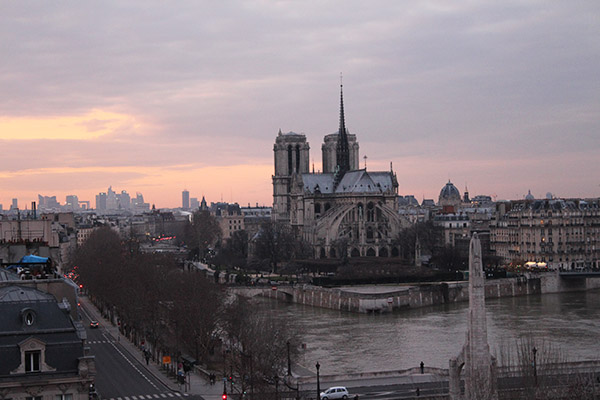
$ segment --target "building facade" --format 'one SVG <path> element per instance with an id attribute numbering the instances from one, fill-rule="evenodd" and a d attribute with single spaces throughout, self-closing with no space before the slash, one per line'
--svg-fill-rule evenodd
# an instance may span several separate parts
<path id="1" fill-rule="evenodd" d="M 90 390 L 93 386 L 96 371 L 94 357 L 86 354 L 85 343 L 86 336 L 83 326 L 73 318 L 72 309 L 78 305 L 73 301 L 74 295 L 69 302 L 66 297 L 59 303 L 52 294 L 22 284 L 20 280 L 10 280 L 10 273 L 0 272 L 0 399 L 22 399 L 41 400 L 45 399 L 82 400 L 90 398 Z"/>
<path id="2" fill-rule="evenodd" d="M 496 217 L 490 222 L 491 236 L 491 249 L 507 263 L 513 261 L 546 263 L 549 268 L 571 270 L 589 268 L 600 268 L 600 199 L 551 199 L 535 200 L 528 199 L 517 201 L 498 203 Z"/>
<path id="3" fill-rule="evenodd" d="M 290 224 L 296 234 L 312 246 L 316 258 L 339 258 L 345 254 L 350 257 L 367 256 L 377 256 L 388 257 L 398 255 L 394 242 L 400 229 L 409 224 L 398 213 L 398 185 L 396 175 L 393 171 L 369 171 L 359 168 L 359 146 L 355 136 L 348 133 L 345 123 L 342 89 L 340 95 L 340 112 L 338 132 L 325 136 L 322 147 L 323 173 L 309 172 L 309 145 L 304 134 L 279 132 L 274 147 L 275 165 L 273 179 L 273 201 L 272 220 Z"/>

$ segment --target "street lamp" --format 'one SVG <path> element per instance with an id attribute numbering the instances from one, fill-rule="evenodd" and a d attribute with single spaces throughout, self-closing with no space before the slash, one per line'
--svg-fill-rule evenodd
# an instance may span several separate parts
<path id="1" fill-rule="evenodd" d="M 279 378 L 276 374 L 274 377 L 275 383 L 276 396 L 275 399 L 277 400 L 279 399 L 278 390 Z"/>
<path id="2" fill-rule="evenodd" d="M 317 399 L 320 399 L 320 395 L 321 391 L 320 386 L 320 374 L 319 376 L 320 365 L 318 361 L 315 366 L 317 371 Z"/>
<path id="3" fill-rule="evenodd" d="M 537 386 L 538 382 L 537 375 L 537 364 L 536 357 L 537 351 L 536 347 L 533 347 L 532 351 L 533 355 L 533 369 L 535 385 Z"/>
<path id="4" fill-rule="evenodd" d="M 290 349 L 290 341 L 288 340 L 286 344 L 287 344 L 287 356 L 288 366 L 288 370 L 287 372 L 288 376 L 291 376 L 291 366 Z"/>

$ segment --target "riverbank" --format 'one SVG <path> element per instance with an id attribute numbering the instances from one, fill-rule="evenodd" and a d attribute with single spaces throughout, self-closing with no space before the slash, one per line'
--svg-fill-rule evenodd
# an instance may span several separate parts
<path id="1" fill-rule="evenodd" d="M 350 286 L 331 288 L 315 286 L 309 284 L 290 286 L 276 286 L 260 291 L 262 296 L 288 302 L 330 309 L 360 313 L 384 313 L 407 308 L 416 308 L 468 301 L 468 281 L 458 281 L 456 282 L 447 282 L 406 285 Z M 542 273 L 530 273 L 520 277 L 490 280 L 486 281 L 485 291 L 486 299 L 522 296 L 537 294 L 558 293 L 578 291 L 583 291 L 600 288 L 600 278 L 563 279 L 557 271 Z"/>

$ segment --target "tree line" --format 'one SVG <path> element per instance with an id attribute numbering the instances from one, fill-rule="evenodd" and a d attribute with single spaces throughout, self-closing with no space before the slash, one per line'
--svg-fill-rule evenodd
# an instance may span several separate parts
<path id="1" fill-rule="evenodd" d="M 243 300 L 227 301 L 227 294 L 223 288 L 196 272 L 184 272 L 170 255 L 142 253 L 132 240 L 125 240 L 109 227 L 103 227 L 93 232 L 88 240 L 76 251 L 73 266 L 78 271 L 81 284 L 102 313 L 113 323 L 119 325 L 120 331 L 136 345 L 145 347 L 156 361 L 164 355 L 179 356 L 186 354 L 219 371 L 223 368 L 229 374 L 238 377 L 238 390 L 243 381 L 248 387 L 250 380 L 257 391 L 263 386 L 268 386 L 272 377 L 282 374 L 287 358 L 286 342 L 291 341 L 291 354 L 296 354 L 299 342 L 290 322 L 272 318 L 269 313 L 264 314 L 256 313 L 252 304 Z M 248 366 L 251 360 L 253 367 L 251 373 Z"/>

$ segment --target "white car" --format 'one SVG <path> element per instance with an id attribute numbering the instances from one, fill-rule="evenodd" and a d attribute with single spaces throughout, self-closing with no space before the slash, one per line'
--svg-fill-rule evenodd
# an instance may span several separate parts
<path id="1" fill-rule="evenodd" d="M 332 387 L 325 390 L 326 391 L 320 393 L 320 398 L 321 400 L 344 399 L 348 399 L 349 395 L 348 390 L 344 387 Z"/>

